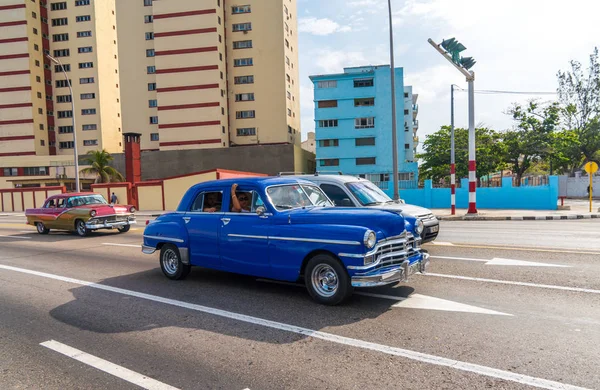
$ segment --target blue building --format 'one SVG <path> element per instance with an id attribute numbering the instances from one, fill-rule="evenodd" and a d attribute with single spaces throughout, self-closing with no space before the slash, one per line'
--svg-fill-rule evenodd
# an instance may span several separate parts
<path id="1" fill-rule="evenodd" d="M 391 108 L 391 82 L 390 65 L 345 68 L 344 73 L 312 76 L 310 78 L 314 84 L 317 171 L 340 171 L 346 174 L 364 177 L 374 182 L 387 193 L 391 195 L 393 191 L 392 119 Z M 398 167 L 400 188 L 415 188 L 418 177 L 418 166 L 414 161 L 416 129 L 416 100 L 411 87 L 405 90 L 403 82 L 403 68 L 395 68 L 396 90 L 396 109 L 398 149 Z"/>

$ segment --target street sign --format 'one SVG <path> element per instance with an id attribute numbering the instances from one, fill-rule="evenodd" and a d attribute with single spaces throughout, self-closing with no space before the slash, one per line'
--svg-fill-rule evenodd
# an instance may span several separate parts
<path id="1" fill-rule="evenodd" d="M 585 164 L 584 169 L 590 175 L 594 173 L 598 170 L 598 165 L 597 163 L 592 161 Z"/>

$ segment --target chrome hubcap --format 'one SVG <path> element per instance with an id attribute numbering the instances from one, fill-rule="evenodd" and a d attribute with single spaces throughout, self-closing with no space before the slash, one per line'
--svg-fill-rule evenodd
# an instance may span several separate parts
<path id="1" fill-rule="evenodd" d="M 171 275 L 176 273 L 178 269 L 179 264 L 179 260 L 177 255 L 174 250 L 170 249 L 166 249 L 163 255 L 163 265 L 166 272 Z"/>
<path id="2" fill-rule="evenodd" d="M 80 221 L 77 226 L 78 231 L 81 235 L 85 234 L 86 229 L 84 223 Z"/>
<path id="3" fill-rule="evenodd" d="M 39 223 L 38 222 L 37 227 L 38 232 L 42 233 L 42 231 L 43 233 L 45 229 L 43 224 L 41 223 Z"/>
<path id="4" fill-rule="evenodd" d="M 319 264 L 313 269 L 311 277 L 313 286 L 318 294 L 324 297 L 330 297 L 334 295 L 337 291 L 339 284 L 338 276 L 335 270 L 330 266 L 326 264 Z"/>

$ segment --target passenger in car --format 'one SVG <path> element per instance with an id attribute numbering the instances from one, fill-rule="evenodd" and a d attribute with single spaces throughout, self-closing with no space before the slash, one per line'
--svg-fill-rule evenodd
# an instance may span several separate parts
<path id="1" fill-rule="evenodd" d="M 216 192 L 209 192 L 205 195 L 203 212 L 216 212 L 221 210 L 221 201 L 219 198 L 221 194 L 222 193 Z"/>
<path id="2" fill-rule="evenodd" d="M 231 196 L 232 204 L 231 208 L 233 212 L 237 212 L 248 213 L 251 211 L 251 197 L 250 193 L 246 192 L 239 192 L 239 196 L 236 191 L 238 184 L 236 183 L 231 186 Z"/>

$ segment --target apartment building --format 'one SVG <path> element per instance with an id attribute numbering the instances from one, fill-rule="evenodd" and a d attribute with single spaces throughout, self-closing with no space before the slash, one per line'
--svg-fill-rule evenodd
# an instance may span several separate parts
<path id="1" fill-rule="evenodd" d="M 337 171 L 366 178 L 374 182 L 389 194 L 393 191 L 391 179 L 393 177 L 391 79 L 390 65 L 344 68 L 344 73 L 311 76 L 314 86 L 317 171 Z M 412 112 L 405 113 L 403 68 L 395 68 L 396 92 L 396 121 L 398 141 L 397 147 L 399 177 L 400 185 L 405 188 L 415 186 L 418 174 L 417 163 L 413 162 L 414 142 L 405 142 L 404 125 L 406 115 L 411 116 Z"/>
<path id="2" fill-rule="evenodd" d="M 404 89 L 404 142 L 406 155 L 405 155 L 407 162 L 414 162 L 419 142 L 419 137 L 416 135 L 419 127 L 418 114 L 419 108 L 417 103 L 418 95 L 413 93 L 413 86 L 405 86 Z"/>
<path id="3" fill-rule="evenodd" d="M 117 3 L 119 49 L 122 67 L 121 72 L 123 121 L 123 131 L 141 133 L 141 150 L 167 150 L 217 148 L 246 145 L 282 143 L 300 144 L 300 132 L 296 0 L 267 1 L 263 0 L 248 0 L 238 3 L 225 2 L 221 0 L 131 0 Z"/>

